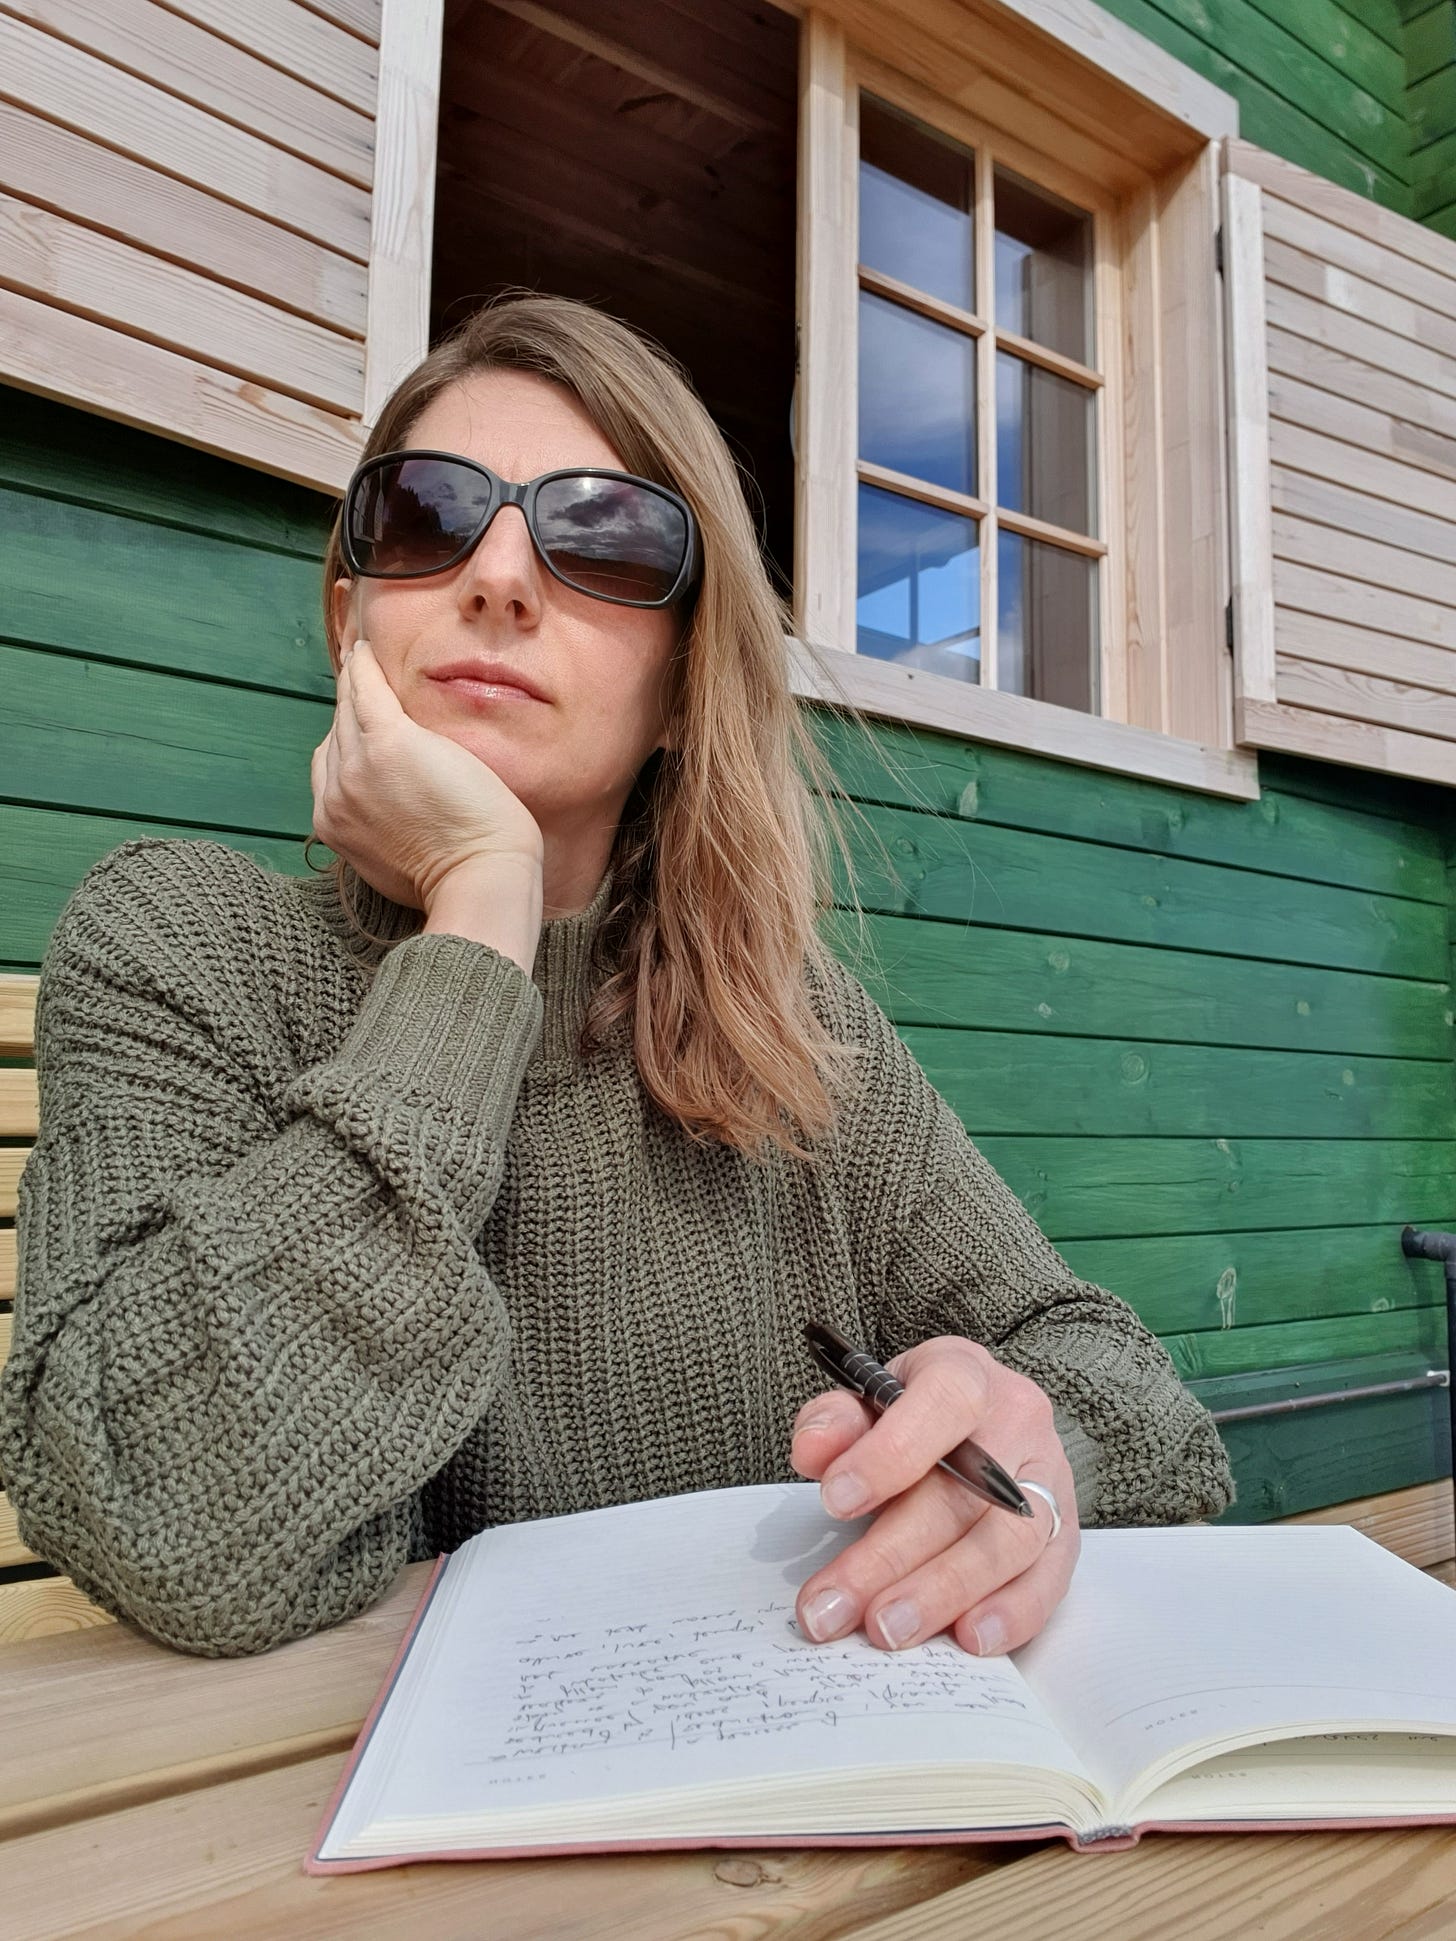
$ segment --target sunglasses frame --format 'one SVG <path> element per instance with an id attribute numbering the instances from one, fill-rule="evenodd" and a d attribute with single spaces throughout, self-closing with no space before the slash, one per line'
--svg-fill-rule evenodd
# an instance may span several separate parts
<path id="1" fill-rule="evenodd" d="M 627 607 L 656 610 L 671 607 L 693 586 L 697 576 L 700 549 L 697 523 L 688 503 L 671 488 L 618 469 L 581 466 L 557 468 L 525 482 L 509 482 L 482 463 L 454 452 L 423 448 L 406 448 L 378 454 L 358 466 L 345 487 L 340 519 L 341 550 L 352 574 L 384 580 L 400 580 L 427 577 L 453 569 L 475 549 L 500 511 L 510 505 L 520 506 L 534 549 L 546 568 L 558 582 L 587 597 Z M 670 591 L 660 599 L 638 600 L 593 591 L 564 576 L 552 563 L 536 527 L 535 504 L 539 488 L 562 478 L 598 478 L 636 485 L 666 500 L 684 515 L 687 538 L 682 565 Z M 392 573 L 372 572 L 358 561 L 350 535 L 351 512 L 358 488 L 371 473 L 404 459 L 445 460 L 483 476 L 489 482 L 490 496 L 483 519 L 462 546 L 447 560 L 438 565 Z"/>

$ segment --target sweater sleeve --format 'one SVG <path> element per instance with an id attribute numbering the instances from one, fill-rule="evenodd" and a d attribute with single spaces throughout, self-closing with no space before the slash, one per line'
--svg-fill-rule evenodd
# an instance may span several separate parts
<path id="1" fill-rule="evenodd" d="M 1215 1515 L 1233 1500 L 1233 1485 L 1226 1453 L 1209 1413 L 1181 1384 L 1168 1353 L 1126 1302 L 1101 1287 L 1078 1279 L 971 1138 L 878 1006 L 845 970 L 850 1033 L 863 1049 L 847 1165 L 859 1217 L 862 1296 L 878 1330 L 876 1352 L 882 1361 L 938 1334 L 972 1338 L 1045 1390 L 1076 1481 L 1079 1515 L 1086 1524 L 1171 1523 Z"/>
<path id="2" fill-rule="evenodd" d="M 204 845 L 125 845 L 90 873 L 64 912 L 42 971 L 37 1021 L 41 1138 L 22 1176 L 13 1353 L 0 1381 L 0 1462 L 25 1541 L 102 1605 L 177 1648 L 215 1657 L 253 1653 L 336 1624 L 379 1599 L 410 1555 L 420 1486 L 447 1463 L 488 1407 L 509 1355 L 509 1321 L 474 1244 L 501 1183 L 507 1129 L 541 1019 L 541 994 L 515 963 L 490 948 L 449 936 L 411 937 L 388 952 L 340 1048 L 266 1096 L 258 1080 L 268 1034 L 240 1013 L 239 937 L 217 936 L 217 908 L 177 909 L 190 878 L 157 852 Z"/>

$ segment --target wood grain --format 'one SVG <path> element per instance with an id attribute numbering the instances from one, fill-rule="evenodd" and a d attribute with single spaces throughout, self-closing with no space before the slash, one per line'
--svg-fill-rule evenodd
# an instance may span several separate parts
<path id="1" fill-rule="evenodd" d="M 0 1068 L 0 1138 L 34 1138 L 38 1120 L 38 1089 L 34 1072 L 26 1069 Z"/>
<path id="2" fill-rule="evenodd" d="M 300 1871 L 343 1761 L 337 1753 L 4 1844 L 8 1921 L 29 1940 L 81 1931 L 145 1933 L 149 1938 L 256 1935 L 401 1937 L 489 1932 L 519 1941 L 699 1941 L 700 1937 L 836 1936 L 980 1876 L 1021 1851 L 1007 1846 L 669 1852 L 422 1865 L 323 1879 Z"/>
<path id="3" fill-rule="evenodd" d="M 363 112 L 285 72 L 274 60 L 265 60 L 151 0 L 5 0 L 5 11 L 72 42 L 130 75 L 144 75 L 157 87 L 368 191 L 373 175 L 373 103 Z"/>
<path id="4" fill-rule="evenodd" d="M 24 1647 L 52 1636 L 91 1632 L 95 1627 L 112 1625 L 116 1620 L 92 1603 L 70 1580 L 58 1575 L 0 1583 L 0 1661 L 15 1647 Z"/>
<path id="5" fill-rule="evenodd" d="M 995 1935 L 998 1941 L 1043 1941 L 1051 1934 L 1073 1935 L 1083 1941 L 1218 1941 L 1256 1933 L 1262 1941 L 1305 1941 L 1338 1935 L 1375 1941 L 1399 1935 L 1450 1933 L 1449 1918 L 1456 1909 L 1456 1846 L 1448 1827 L 1389 1831 L 1226 1836 L 1148 1836 L 1135 1848 L 1095 1860 L 1053 1847 L 928 1901 L 855 1930 L 855 1941 L 964 1941 L 968 1935 Z M 1429 1915 L 1437 1924 L 1409 1927 Z"/>
<path id="6" fill-rule="evenodd" d="M 0 1219 L 13 1219 L 16 1213 L 19 1179 L 30 1150 L 27 1146 L 0 1148 Z"/>
<path id="7" fill-rule="evenodd" d="M 0 1832 L 52 1825 L 223 1779 L 319 1749 L 321 1740 L 341 1750 L 352 1742 L 414 1612 L 431 1566 L 410 1565 L 383 1599 L 355 1620 L 257 1657 L 215 1660 L 175 1652 L 123 1624 L 101 1634 L 49 1638 L 0 1652 L 0 1714 L 8 1722 L 0 1749 Z"/>
<path id="8" fill-rule="evenodd" d="M 1288 1519 L 1299 1524 L 1350 1524 L 1412 1564 L 1426 1568 L 1450 1562 L 1456 1551 L 1456 1528 L 1452 1519 L 1452 1485 L 1444 1480 L 1305 1512 Z"/>

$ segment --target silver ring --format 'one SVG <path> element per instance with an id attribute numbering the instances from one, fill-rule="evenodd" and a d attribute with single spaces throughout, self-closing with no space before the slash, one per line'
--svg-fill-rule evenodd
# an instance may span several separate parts
<path id="1" fill-rule="evenodd" d="M 1044 1486 L 1034 1481 L 1019 1477 L 1015 1479 L 1019 1488 L 1024 1492 L 1029 1492 L 1043 1499 L 1050 1509 L 1052 1518 L 1052 1528 L 1048 1543 L 1055 1542 L 1062 1526 L 1062 1520 L 1058 1505 L 1052 1492 Z"/>

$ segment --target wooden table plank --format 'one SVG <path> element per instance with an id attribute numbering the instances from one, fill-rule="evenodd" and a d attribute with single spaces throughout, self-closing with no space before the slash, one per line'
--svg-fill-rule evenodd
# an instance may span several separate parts
<path id="1" fill-rule="evenodd" d="M 8 1646 L 0 1654 L 0 1835 L 54 1825 L 353 1744 L 432 1569 L 423 1562 L 406 1569 L 386 1597 L 361 1617 L 311 1638 L 250 1658 L 212 1660 L 175 1652 L 120 1624 Z"/>
<path id="2" fill-rule="evenodd" d="M 511 1941 L 700 1941 L 704 1935 L 831 1941 L 870 1921 L 947 1892 L 1017 1855 L 1016 1848 L 979 1846 L 788 1851 L 682 1852 L 434 1864 L 323 1878 L 305 1875 L 301 1864 L 343 1764 L 336 1754 L 13 1840 L 0 1847 L 6 1941 L 41 1941 L 55 1936 L 185 1938 L 364 1935 L 378 1941 L 450 1934 L 508 1936 Z"/>
<path id="3" fill-rule="evenodd" d="M 1229 1941 L 1229 1937 L 1257 1935 L 1263 1941 L 1410 1941 L 1456 1933 L 1456 1840 L 1448 1827 L 1321 1834 L 1148 1836 L 1135 1848 L 1103 1856 L 1075 1854 L 1065 1847 L 1043 1850 L 922 1903 L 855 1928 L 853 1941 L 963 1941 L 971 1935 L 994 1935 L 997 1941 L 1045 1941 L 1049 1935 L 1072 1935 L 1086 1941 Z"/>

